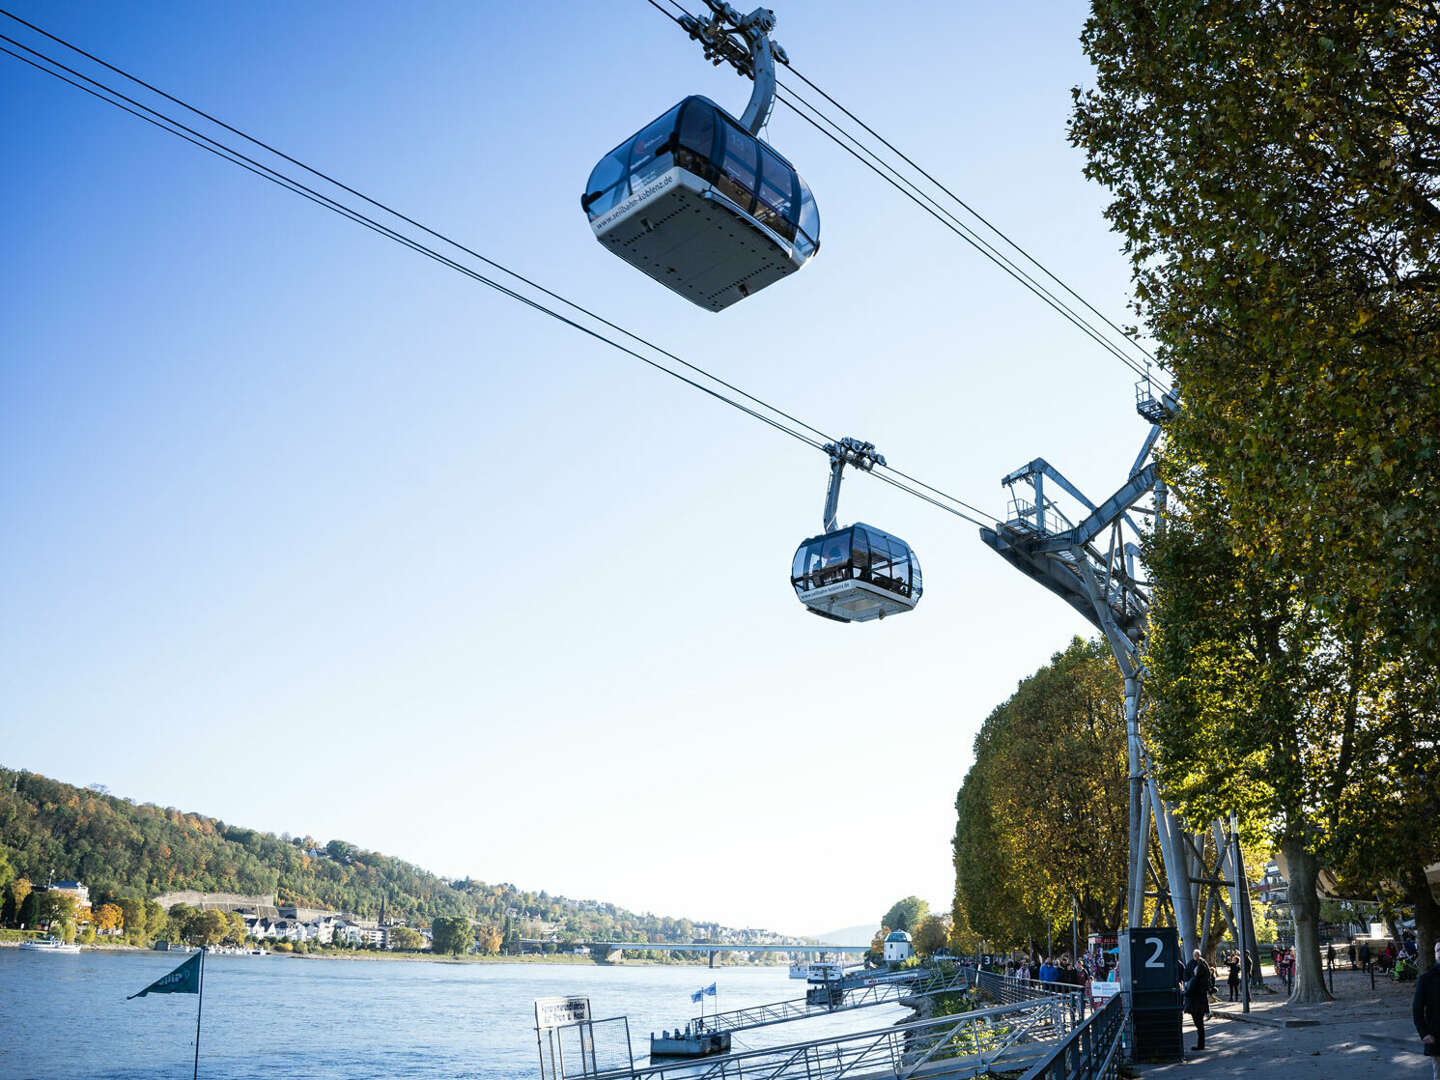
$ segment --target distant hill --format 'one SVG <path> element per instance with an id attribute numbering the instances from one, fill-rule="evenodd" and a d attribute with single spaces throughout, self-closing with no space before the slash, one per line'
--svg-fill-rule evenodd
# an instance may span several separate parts
<path id="1" fill-rule="evenodd" d="M 879 924 L 863 924 L 830 931 L 813 935 L 814 940 L 835 945 L 869 945 L 879 929 Z"/>
<path id="2" fill-rule="evenodd" d="M 366 918 L 377 918 L 383 902 L 387 916 L 412 921 L 462 915 L 517 936 L 682 942 L 715 938 L 738 941 L 740 932 L 708 922 L 635 913 L 611 904 L 527 891 L 510 884 L 489 884 L 469 879 L 449 881 L 406 862 L 335 839 L 322 844 L 310 837 L 275 836 L 201 815 L 110 796 L 102 787 L 79 788 L 32 773 L 0 768 L 0 883 L 7 863 L 14 875 L 36 881 L 72 878 L 88 884 L 93 904 L 128 896 L 146 898 L 180 890 L 275 895 L 278 903 L 352 912 Z"/>

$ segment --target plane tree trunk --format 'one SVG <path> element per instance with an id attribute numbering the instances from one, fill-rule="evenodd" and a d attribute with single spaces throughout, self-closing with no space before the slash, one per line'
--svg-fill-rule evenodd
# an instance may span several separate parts
<path id="1" fill-rule="evenodd" d="M 1288 874 L 1288 897 L 1294 919 L 1295 935 L 1296 971 L 1293 990 L 1289 1000 L 1294 1003 L 1311 1003 L 1333 1000 L 1325 986 L 1320 952 L 1318 928 L 1320 904 L 1317 891 L 1318 859 L 1306 846 L 1301 836 L 1291 833 L 1282 840 L 1281 849 L 1285 856 Z"/>
<path id="2" fill-rule="evenodd" d="M 1417 866 L 1405 877 L 1404 886 L 1407 900 L 1414 905 L 1418 958 L 1418 971 L 1423 972 L 1428 970 L 1434 965 L 1433 946 L 1440 932 L 1440 904 L 1436 903 L 1424 869 Z"/>

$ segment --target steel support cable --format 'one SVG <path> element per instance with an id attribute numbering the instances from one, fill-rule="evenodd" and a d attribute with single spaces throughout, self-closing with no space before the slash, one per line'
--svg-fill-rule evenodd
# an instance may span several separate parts
<path id="1" fill-rule="evenodd" d="M 782 82 L 776 81 L 794 100 L 777 91 L 777 98 L 793 111 L 950 229 L 1040 298 L 1137 375 L 1149 379 L 1151 374 L 1141 362 L 1127 355 L 1109 338 L 971 229 L 912 180 L 849 132 L 838 122 Z M 943 192 L 1038 268 L 1150 361 L 1155 361 L 1152 355 L 997 227 L 952 191 L 802 74 L 794 72 L 799 78 Z M 839 138 L 798 107 L 797 101 L 839 133 Z M 678 25 L 681 19 L 667 11 L 655 0 L 646 1 Z M 685 15 L 691 14 L 676 0 L 666 0 Z M 920 199 L 931 204 L 927 208 Z"/>
<path id="2" fill-rule="evenodd" d="M 1145 377 L 1147 373 L 1141 363 L 1126 355 L 1108 338 L 1062 301 L 937 202 L 846 132 L 807 101 L 795 94 L 793 90 L 777 91 L 777 99 L 905 196 L 1030 291 L 1135 374 Z M 796 102 L 817 113 L 819 122 L 802 110 Z M 820 121 L 835 127 L 835 132 L 828 130 Z M 855 147 L 848 145 L 844 140 L 854 141 Z M 874 157 L 874 163 L 862 154 Z"/>
<path id="3" fill-rule="evenodd" d="M 824 98 L 933 184 L 1004 241 L 1125 340 L 1148 360 L 1164 371 L 1170 370 L 1131 336 L 1107 317 L 1004 232 L 948 187 L 816 84 L 790 65 L 786 65 L 787 70 Z"/>
<path id="4" fill-rule="evenodd" d="M 268 144 L 116 66 L 0 7 L 0 14 L 32 30 L 141 87 L 230 132 L 412 226 L 551 298 L 583 314 L 753 402 L 828 442 L 835 442 L 833 437 L 713 374 L 687 361 L 636 333 L 611 321 L 474 250 L 462 243 L 349 186 L 336 178 Z"/>
<path id="5" fill-rule="evenodd" d="M 61 70 L 57 72 L 1 46 L 0 51 L 219 157 L 367 228 L 559 321 L 636 359 L 818 450 L 824 451 L 824 444 L 718 392 L 513 289 L 470 268 L 261 163 L 255 161 L 229 146 L 200 133 L 169 116 L 134 100 L 107 85 L 65 66 L 47 55 L 1 34 L 0 39 L 43 59 Z M 103 89 L 104 93 L 99 93 L 63 75 L 62 70 Z M 138 108 L 130 108 L 121 102 L 128 102 Z M 151 113 L 155 120 L 136 109 Z"/>
<path id="6" fill-rule="evenodd" d="M 44 53 L 4 35 L 0 39 L 39 57 L 59 70 L 53 70 L 0 46 L 0 51 L 183 140 L 348 219 L 493 289 L 614 348 L 738 410 L 815 449 L 825 451 L 823 444 L 680 373 L 502 284 L 314 189 L 167 115 L 127 96 L 110 86 L 67 66 Z M 990 524 L 949 506 L 889 477 L 879 476 L 882 480 L 939 508 L 982 526 Z M 980 514 L 984 512 L 963 501 L 895 470 L 891 470 L 913 483 Z M 736 392 L 782 416 L 789 416 L 740 389 Z M 103 90 L 103 94 L 64 75 L 62 70 Z M 200 115 L 206 115 L 163 92 L 156 90 L 163 96 Z M 586 310 L 536 285 L 539 291 L 558 298 L 577 310 Z M 477 256 L 489 265 L 493 265 L 510 274 L 504 267 L 482 256 Z M 803 428 L 829 438 L 812 426 L 796 421 Z M 713 378 L 697 366 L 681 361 L 685 366 Z M 596 320 L 613 327 L 609 322 L 595 315 Z M 264 146 L 259 141 L 245 136 L 250 142 Z M 229 130 L 234 130 L 219 121 L 212 121 Z M 656 351 L 668 356 L 673 355 L 656 347 Z M 126 75 L 139 85 L 149 85 Z M 715 377 L 715 382 L 731 387 Z M 409 220 L 397 212 L 394 216 Z M 301 166 L 318 175 L 316 170 Z M 634 340 L 645 341 L 633 334 Z M 518 280 L 527 280 L 513 273 Z M 375 202 L 361 195 L 368 202 Z"/>

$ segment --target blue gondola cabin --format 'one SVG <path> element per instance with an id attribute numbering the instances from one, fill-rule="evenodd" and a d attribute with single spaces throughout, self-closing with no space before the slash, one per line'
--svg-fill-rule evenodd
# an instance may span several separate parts
<path id="1" fill-rule="evenodd" d="M 597 239 L 617 255 L 699 306 L 717 312 L 800 269 L 819 247 L 819 217 L 812 194 L 790 163 L 708 98 L 692 95 L 610 153 L 594 168 L 581 201 Z"/>

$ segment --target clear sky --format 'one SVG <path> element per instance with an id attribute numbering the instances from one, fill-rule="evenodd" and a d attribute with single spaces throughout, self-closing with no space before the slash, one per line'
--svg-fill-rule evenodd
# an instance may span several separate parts
<path id="1" fill-rule="evenodd" d="M 925 599 L 906 617 L 847 627 L 806 614 L 787 583 L 794 547 L 819 530 L 827 470 L 824 457 L 626 357 L 2 55 L 0 59 L 0 506 L 0 762 L 258 828 L 348 840 L 437 870 L 673 914 L 806 934 L 872 920 L 911 892 L 948 909 L 953 805 L 980 722 L 1026 676 L 1088 625 L 981 545 L 974 527 L 864 476 L 847 479 L 839 511 L 909 539 L 926 569 Z M 577 203 L 598 157 L 690 92 L 742 110 L 750 83 L 704 62 L 697 47 L 646 3 L 100 3 L 12 1 L 16 12 L 401 208 L 835 434 L 871 439 L 895 466 L 1001 515 L 1001 475 L 1043 455 L 1098 499 L 1119 486 L 1143 436 L 1128 371 L 782 106 L 766 133 L 813 187 L 822 214 L 822 251 L 802 272 L 717 315 L 688 304 L 600 248 Z M 795 66 L 913 155 L 1119 322 L 1128 292 L 1127 267 L 1064 131 L 1072 87 L 1091 78 L 1077 41 L 1086 10 L 1074 1 L 993 5 L 787 0 L 775 31 Z"/>

